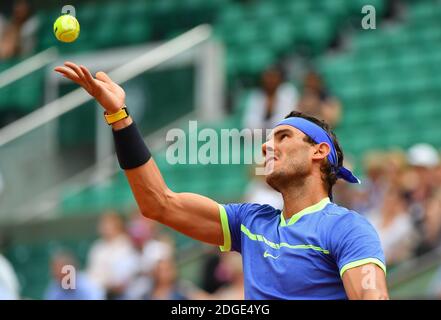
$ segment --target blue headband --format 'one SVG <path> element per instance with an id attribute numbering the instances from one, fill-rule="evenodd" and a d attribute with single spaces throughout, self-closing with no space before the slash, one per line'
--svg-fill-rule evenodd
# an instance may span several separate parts
<path id="1" fill-rule="evenodd" d="M 283 120 L 276 125 L 276 127 L 283 125 L 288 125 L 296 128 L 312 139 L 316 143 L 324 143 L 328 144 L 331 149 L 331 151 L 327 157 L 333 168 L 337 173 L 337 178 L 341 178 L 348 182 L 353 183 L 361 183 L 359 179 L 347 168 L 338 166 L 338 158 L 336 150 L 333 142 L 331 138 L 326 131 L 319 126 L 312 122 L 303 118 L 297 117 L 291 117 Z"/>

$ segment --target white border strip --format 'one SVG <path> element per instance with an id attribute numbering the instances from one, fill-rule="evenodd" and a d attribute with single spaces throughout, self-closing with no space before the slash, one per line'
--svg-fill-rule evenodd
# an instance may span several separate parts
<path id="1" fill-rule="evenodd" d="M 4 87 L 37 70 L 54 61 L 58 58 L 58 50 L 55 48 L 50 48 L 26 60 L 21 62 L 6 70 L 0 73 L 0 88 Z"/>

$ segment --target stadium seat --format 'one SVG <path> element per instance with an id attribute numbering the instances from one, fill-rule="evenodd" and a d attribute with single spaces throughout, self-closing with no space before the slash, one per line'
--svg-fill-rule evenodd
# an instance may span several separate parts
<path id="1" fill-rule="evenodd" d="M 260 28 L 264 42 L 268 44 L 276 53 L 280 54 L 285 52 L 294 46 L 296 40 L 295 25 L 290 19 L 284 18 L 280 18 L 276 20 L 269 24 L 264 20 L 264 26 L 261 26 Z"/>
<path id="2" fill-rule="evenodd" d="M 276 3 L 268 1 L 260 1 L 250 6 L 250 8 L 246 11 L 246 15 L 245 15 L 247 19 L 262 20 L 270 21 L 278 18 L 278 7 Z"/>
<path id="3" fill-rule="evenodd" d="M 317 14 L 313 15 L 311 14 L 303 27 L 304 41 L 309 45 L 311 49 L 313 54 L 321 53 L 331 42 L 336 34 L 336 27 L 330 17 L 323 14 Z"/>

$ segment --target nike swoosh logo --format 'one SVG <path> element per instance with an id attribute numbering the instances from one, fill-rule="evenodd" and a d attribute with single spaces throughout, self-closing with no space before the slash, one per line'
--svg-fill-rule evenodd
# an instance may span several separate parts
<path id="1" fill-rule="evenodd" d="M 266 251 L 265 251 L 263 255 L 265 259 L 266 258 L 267 258 L 269 257 L 275 259 L 277 259 L 281 256 L 274 256 L 270 254 Z"/>

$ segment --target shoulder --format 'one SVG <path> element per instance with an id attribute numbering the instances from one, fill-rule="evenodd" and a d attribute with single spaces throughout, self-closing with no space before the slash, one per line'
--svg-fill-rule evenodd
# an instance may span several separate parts
<path id="1" fill-rule="evenodd" d="M 333 232 L 342 231 L 349 231 L 353 229 L 361 229 L 359 228 L 367 229 L 371 231 L 374 229 L 370 222 L 363 216 L 357 212 L 344 207 L 338 205 L 334 203 L 330 203 L 322 212 L 324 222 L 335 231 Z"/>
<path id="2" fill-rule="evenodd" d="M 277 211 L 280 211 L 267 204 L 247 203 L 231 203 L 229 204 L 223 204 L 222 206 L 227 210 L 233 210 L 238 211 L 255 214 L 273 214 Z"/>
<path id="3" fill-rule="evenodd" d="M 334 248 L 340 248 L 346 244 L 353 244 L 358 243 L 359 246 L 362 243 L 366 244 L 369 243 L 373 244 L 379 243 L 378 233 L 371 223 L 363 216 L 355 211 L 337 205 L 333 203 L 326 207 L 323 213 L 323 223 L 321 225 L 325 227 L 323 231 L 325 235 L 330 247 Z"/>
<path id="4" fill-rule="evenodd" d="M 336 222 L 343 222 L 341 221 L 350 222 L 362 222 L 366 221 L 367 223 L 367 219 L 356 211 L 343 207 L 331 202 L 328 206 L 325 207 L 323 211 L 322 211 L 324 216 L 325 216 L 329 219 Z"/>
<path id="5" fill-rule="evenodd" d="M 247 218 L 271 218 L 279 214 L 280 214 L 280 210 L 276 209 L 268 204 L 263 204 L 265 205 L 254 203 L 238 203 L 236 204 L 230 204 L 222 205 L 226 212 L 229 217 L 233 216 L 243 221 Z"/>

